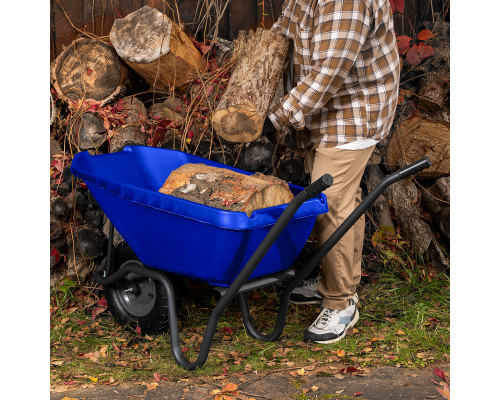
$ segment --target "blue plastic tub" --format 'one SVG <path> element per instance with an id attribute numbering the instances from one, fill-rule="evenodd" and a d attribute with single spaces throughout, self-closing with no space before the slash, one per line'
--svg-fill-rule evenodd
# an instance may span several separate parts
<path id="1" fill-rule="evenodd" d="M 71 166 L 71 173 L 83 180 L 104 212 L 138 257 L 146 266 L 192 278 L 203 280 L 215 285 L 228 286 L 238 274 L 287 205 L 278 206 L 254 211 L 249 218 L 244 212 L 225 211 L 160 193 L 159 189 L 172 171 L 185 163 L 202 163 L 212 166 L 226 168 L 249 175 L 250 173 L 182 152 L 152 147 L 128 146 L 122 152 L 91 156 L 86 152 L 76 153 Z M 298 256 L 310 233 L 317 215 L 327 212 L 328 208 L 325 195 L 321 194 L 304 203 L 254 271 L 250 280 L 289 268 Z M 290 184 L 291 193 L 298 194 L 303 188 Z"/>

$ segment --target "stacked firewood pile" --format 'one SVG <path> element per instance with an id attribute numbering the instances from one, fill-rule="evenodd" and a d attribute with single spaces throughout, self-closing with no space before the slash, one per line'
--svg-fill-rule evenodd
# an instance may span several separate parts
<path id="1" fill-rule="evenodd" d="M 268 107 L 283 95 L 282 77 L 289 43 L 271 32 L 259 29 L 255 32 L 242 33 L 234 43 L 221 39 L 199 42 L 186 35 L 178 25 L 156 10 L 146 6 L 115 22 L 107 41 L 95 38 L 79 37 L 60 54 L 51 65 L 51 211 L 51 282 L 55 284 L 66 276 L 84 282 L 93 270 L 105 262 L 109 222 L 83 182 L 71 175 L 70 168 L 73 155 L 81 150 L 96 154 L 120 151 L 125 145 L 145 145 L 179 150 L 246 170 L 276 176 L 288 182 L 304 186 L 309 182 L 304 167 L 304 156 L 295 146 L 293 132 L 286 131 L 272 137 L 259 135 Z M 415 97 L 405 96 L 398 108 L 398 115 L 391 138 L 378 146 L 364 178 L 367 188 L 395 168 L 428 154 L 436 167 L 415 182 L 405 182 L 380 199 L 374 208 L 373 219 L 379 225 L 401 226 L 409 236 L 419 220 L 431 239 L 422 239 L 418 249 L 425 252 L 431 243 L 446 264 L 446 258 L 440 249 L 450 230 L 445 226 L 449 212 L 449 130 L 442 116 L 448 111 L 447 94 L 435 96 L 430 74 L 412 71 L 408 81 L 414 86 L 419 80 L 419 88 L 408 86 L 408 93 L 420 93 Z M 119 234 L 114 232 L 115 261 L 134 256 Z M 436 69 L 429 59 L 419 68 Z M 423 235 L 418 231 L 410 238 L 415 242 Z M 437 108 L 430 115 L 426 110 L 430 104 Z M 414 78 L 422 74 L 429 78 Z"/>

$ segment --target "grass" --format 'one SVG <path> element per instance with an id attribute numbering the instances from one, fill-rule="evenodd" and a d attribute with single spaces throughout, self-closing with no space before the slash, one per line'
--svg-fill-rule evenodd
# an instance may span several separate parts
<path id="1" fill-rule="evenodd" d="M 271 343 L 255 340 L 246 333 L 236 304 L 232 304 L 221 317 L 208 360 L 204 366 L 193 372 L 187 372 L 176 364 L 171 353 L 168 334 L 150 336 L 137 333 L 133 327 L 120 327 L 106 310 L 98 303 L 100 297 L 94 288 L 80 287 L 69 281 L 51 291 L 51 383 L 70 385 L 146 381 L 200 377 L 221 379 L 229 374 L 265 373 L 277 369 L 297 370 L 313 366 L 325 366 L 334 371 L 349 365 L 359 369 L 381 365 L 392 365 L 410 368 L 421 368 L 437 361 L 449 360 L 450 343 L 449 316 L 450 305 L 448 272 L 435 270 L 430 263 L 414 262 L 415 258 L 410 253 L 399 250 L 399 259 L 389 258 L 379 248 L 375 259 L 372 254 L 364 269 L 367 273 L 359 287 L 360 303 L 360 321 L 347 335 L 345 339 L 336 344 L 324 345 L 303 342 L 303 332 L 316 316 L 319 309 L 315 306 L 290 306 L 284 332 L 279 340 Z M 195 359 L 209 315 L 217 300 L 215 292 L 207 285 L 191 281 L 190 295 L 183 299 L 178 312 L 183 350 L 191 361 Z M 264 331 L 274 324 L 278 301 L 278 295 L 273 287 L 251 293 L 250 306 L 256 325 Z"/>

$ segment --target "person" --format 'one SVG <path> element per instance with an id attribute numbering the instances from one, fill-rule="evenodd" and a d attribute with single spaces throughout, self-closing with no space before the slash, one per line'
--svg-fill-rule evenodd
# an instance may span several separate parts
<path id="1" fill-rule="evenodd" d="M 400 66 L 390 0 L 285 0 L 280 17 L 272 29 L 293 41 L 292 83 L 289 91 L 268 113 L 263 130 L 270 129 L 280 130 L 287 125 L 294 128 L 300 148 L 306 151 L 311 182 L 328 172 L 333 178 L 333 185 L 325 191 L 330 210 L 316 219 L 315 230 L 321 246 L 362 200 L 360 184 L 363 172 L 376 144 L 389 133 L 397 106 Z M 290 300 L 305 303 L 321 302 L 321 312 L 305 332 L 305 340 L 321 343 L 332 343 L 343 339 L 348 328 L 355 325 L 359 317 L 357 306 L 357 286 L 360 282 L 364 225 L 363 216 L 354 225 L 320 262 L 320 277 L 295 289 Z"/>

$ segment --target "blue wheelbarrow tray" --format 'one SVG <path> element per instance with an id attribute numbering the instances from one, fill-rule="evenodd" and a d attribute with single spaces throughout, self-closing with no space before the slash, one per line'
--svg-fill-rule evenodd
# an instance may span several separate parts
<path id="1" fill-rule="evenodd" d="M 248 175 L 252 173 L 178 151 L 140 146 L 130 146 L 120 152 L 92 156 L 85 152 L 77 153 L 72 162 L 71 173 L 82 179 L 108 218 L 144 265 L 156 269 L 204 281 L 217 286 L 229 286 L 255 251 L 287 205 L 271 207 L 253 211 L 249 218 L 244 212 L 225 211 L 158 192 L 171 172 L 186 163 L 203 163 L 210 166 L 225 168 Z M 325 195 L 321 193 L 303 203 L 248 279 L 253 279 L 287 269 L 294 263 L 308 238 L 317 215 L 327 212 L 328 208 Z M 295 196 L 304 188 L 289 184 L 290 189 Z"/>

